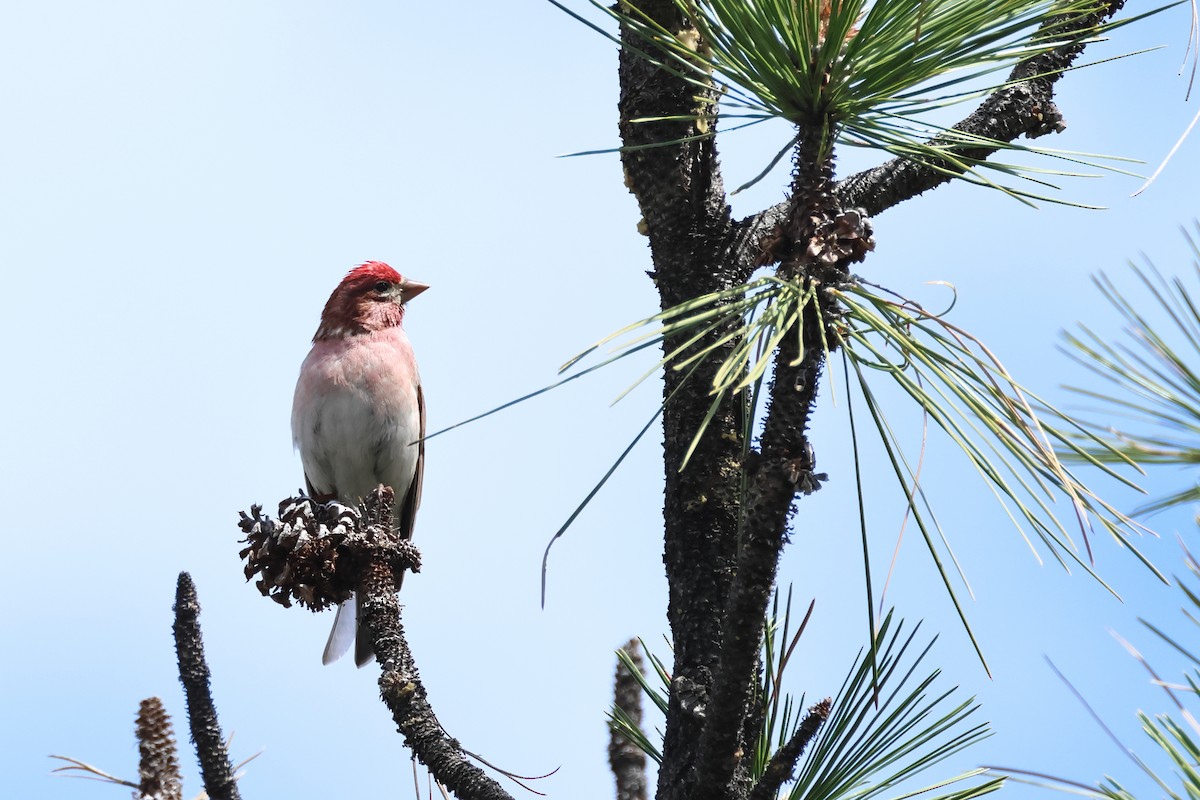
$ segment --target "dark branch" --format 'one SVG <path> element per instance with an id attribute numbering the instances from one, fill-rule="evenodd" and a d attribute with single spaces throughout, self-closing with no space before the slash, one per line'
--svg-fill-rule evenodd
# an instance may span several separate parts
<path id="1" fill-rule="evenodd" d="M 665 369 L 664 458 L 666 475 L 664 557 L 670 593 L 668 615 L 676 651 L 658 786 L 660 800 L 714 800 L 748 795 L 750 780 L 745 756 L 763 621 L 797 492 L 810 493 L 820 485 L 805 434 L 821 375 L 825 341 L 835 341 L 829 328 L 837 306 L 819 291 L 822 319 L 811 308 L 803 313 L 804 358 L 800 360 L 795 335 L 787 333 L 777 354 L 760 450 L 743 463 L 745 410 L 740 398 L 726 398 L 708 420 L 712 377 L 736 342 L 713 349 L 686 385 L 681 371 Z M 859 214 L 844 209 L 864 208 L 869 216 L 949 180 L 935 170 L 895 161 L 831 187 L 831 155 L 797 153 L 796 178 L 788 201 L 735 224 L 730 219 L 712 138 L 687 140 L 703 132 L 688 117 L 697 113 L 696 88 L 632 52 L 648 45 L 622 28 L 620 118 L 626 183 L 639 201 L 653 257 L 653 275 L 664 310 L 704 294 L 743 284 L 757 265 L 779 262 L 782 277 L 809 281 L 805 286 L 833 286 L 866 251 L 838 250 L 839 246 L 870 249 L 869 228 Z M 1007 142 L 1060 129 L 1061 117 L 1052 100 L 1058 73 L 1072 63 L 1084 45 L 1075 42 L 1017 66 L 1010 77 L 1019 84 L 995 93 L 958 126 L 961 130 Z M 673 0 L 645 0 L 637 9 L 670 33 L 687 32 L 687 24 Z M 1098 14 L 1078 24 L 1078 30 L 1112 16 L 1124 0 L 1112 0 Z M 696 431 L 709 424 L 685 470 L 680 465 Z M 706 347 L 731 331 L 719 330 L 695 346 Z M 994 150 L 959 150 L 983 160 Z M 670 352 L 683 341 L 667 340 L 663 351 Z M 855 235 L 840 243 L 834 240 L 849 229 Z M 679 144 L 635 149 L 666 140 Z M 639 118 L 658 119 L 653 123 L 632 123 Z"/>
<path id="2" fill-rule="evenodd" d="M 614 725 L 610 725 L 610 734 L 608 750 L 609 764 L 614 776 L 616 787 L 616 800 L 647 800 L 646 755 L 639 747 L 621 734 Z M 640 729 L 642 724 L 642 689 L 635 677 L 620 658 L 617 664 L 614 686 L 614 708 L 621 709 L 632 724 Z M 642 670 L 643 666 L 638 640 L 632 639 L 624 645 L 623 649 L 638 670 Z"/>
<path id="3" fill-rule="evenodd" d="M 732 257 L 734 263 L 745 272 L 747 278 L 760 263 L 763 252 L 763 241 L 779 227 L 787 218 L 791 204 L 789 199 L 770 208 L 734 223 Z"/>
<path id="4" fill-rule="evenodd" d="M 955 130 L 1010 143 L 1021 137 L 1034 138 L 1065 129 L 1064 117 L 1054 102 L 1054 85 L 1083 50 L 1083 43 L 1073 42 L 1048 53 L 1020 62 L 1011 72 L 1004 87 L 990 94 L 974 112 L 953 126 Z M 928 167 L 898 157 L 883 164 L 848 177 L 834 186 L 834 192 L 842 208 L 862 208 L 869 217 L 950 181 L 952 177 Z M 745 233 L 745 247 L 739 251 L 739 259 L 751 263 L 758 254 L 758 241 L 786 218 L 790 201 L 785 201 L 735 223 L 735 228 Z M 1077 18 L 1072 26 L 1061 26 L 1060 33 L 1068 35 L 1109 19 L 1123 7 L 1125 0 L 1113 0 L 1096 13 Z M 955 152 L 983 160 L 996 152 L 996 148 L 956 148 Z"/>
<path id="5" fill-rule="evenodd" d="M 969 116 L 954 126 L 956 130 L 1005 142 L 1011 142 L 1022 136 L 1033 138 L 1065 129 L 1062 115 L 1054 102 L 1054 85 L 1084 49 L 1084 42 L 1073 40 L 1059 48 L 1019 63 L 1010 73 L 1007 86 L 993 93 Z M 878 167 L 850 176 L 834 188 L 840 204 L 846 208 L 863 208 L 870 217 L 897 204 L 950 181 L 951 177 L 928 167 L 897 158 Z M 1076 17 L 1067 24 L 1052 22 L 1043 27 L 1045 35 L 1070 37 L 1104 22 L 1123 7 L 1125 0 L 1112 0 L 1095 13 Z M 997 148 L 959 148 L 958 152 L 975 159 L 985 159 L 996 152 Z M 763 214 L 778 213 L 773 208 Z"/>
<path id="6" fill-rule="evenodd" d="M 870 224 L 857 212 L 841 212 L 828 192 L 833 167 L 818 137 L 801 143 L 796 159 L 793 211 L 783 228 L 780 275 L 816 289 L 815 299 L 804 307 L 800 323 L 782 337 L 776 352 L 759 452 L 747 467 L 748 487 L 744 502 L 744 519 L 733 585 L 722 623 L 720 663 L 710 690 L 710 708 L 698 749 L 695 799 L 714 800 L 728 795 L 731 786 L 750 780 L 742 762 L 747 746 L 743 724 L 751 708 L 767 606 L 788 532 L 788 524 L 796 494 L 812 494 L 825 477 L 816 473 L 813 453 L 806 436 L 818 389 L 827 346 L 837 346 L 833 325 L 840 310 L 823 287 L 837 285 L 847 278 L 850 264 L 861 261 L 874 246 Z"/>
<path id="7" fill-rule="evenodd" d="M 419 570 L 419 552 L 394 530 L 391 518 L 395 494 L 383 485 L 370 494 L 361 509 L 316 503 L 309 498 L 291 498 L 281 503 L 280 521 L 262 516 L 260 506 L 243 515 L 240 524 L 249 545 L 242 551 L 248 579 L 260 573 L 259 590 L 286 606 L 293 599 L 316 610 L 344 601 L 352 590 L 358 593 L 360 622 L 369 632 L 381 670 L 380 692 L 408 746 L 438 782 L 465 800 L 512 800 L 511 796 L 474 764 L 456 740 L 450 737 L 439 723 L 429 703 L 401 626 L 397 587 L 405 570 Z"/>
<path id="8" fill-rule="evenodd" d="M 716 409 L 685 470 L 681 470 L 684 455 L 708 413 L 713 375 L 737 342 L 723 344 L 689 377 L 677 370 L 665 369 L 664 398 L 671 398 L 664 411 L 664 558 L 669 588 L 668 616 L 674 650 L 673 674 L 657 793 L 662 799 L 687 797 L 699 733 L 704 722 L 707 688 L 720 656 L 720 613 L 725 606 L 736 559 L 744 414 L 743 398 L 726 397 Z M 704 294 L 743 284 L 752 270 L 749 260 L 738 261 L 733 254 L 752 247 L 746 231 L 733 229 L 713 138 L 687 140 L 704 132 L 697 121 L 685 118 L 716 109 L 714 92 L 698 100 L 699 88 L 657 67 L 632 51 L 647 46 L 625 27 L 620 58 L 620 131 L 623 145 L 630 147 L 673 141 L 677 144 L 625 151 L 622 156 L 627 185 L 638 200 L 651 248 L 654 280 L 664 309 Z M 648 0 L 637 7 L 670 31 L 687 31 L 687 24 L 674 0 Z M 721 330 L 694 345 L 699 348 L 716 344 L 727 331 Z M 685 340 L 676 336 L 664 342 L 665 353 L 682 345 Z M 644 118 L 660 118 L 656 123 L 632 122 Z M 706 121 L 711 131 L 717 121 L 711 118 Z"/>
<path id="9" fill-rule="evenodd" d="M 399 731 L 420 762 L 427 766 L 437 781 L 465 800 L 513 800 L 501 786 L 470 761 L 457 741 L 449 736 L 439 722 L 429 702 L 400 623 L 400 608 L 396 593 L 396 585 L 386 552 L 368 569 L 359 586 L 363 600 L 359 609 L 362 619 L 370 633 L 381 672 L 379 683 L 381 697 L 390 710 Z"/>
<path id="10" fill-rule="evenodd" d="M 795 336 L 783 337 L 794 344 L 777 350 L 770 405 L 763 435 L 762 453 L 751 465 L 752 478 L 745 502 L 745 523 L 735 571 L 735 581 L 722 622 L 719 667 L 710 688 L 710 703 L 698 748 L 694 797 L 698 800 L 714 800 L 728 796 L 730 784 L 738 776 L 746 743 L 738 740 L 752 695 L 766 609 L 784 544 L 793 500 L 800 485 L 811 476 L 811 462 L 805 459 L 805 428 L 816 395 L 821 363 L 820 347 L 809 348 L 808 355 L 798 366 L 789 365 L 795 354 Z"/>
<path id="11" fill-rule="evenodd" d="M 832 704 L 831 699 L 827 698 L 810 707 L 807 715 L 790 738 L 771 758 L 764 772 L 750 793 L 749 800 L 775 800 L 782 785 L 793 777 L 796 765 L 806 747 L 829 716 Z"/>
<path id="12" fill-rule="evenodd" d="M 195 745 L 206 794 L 214 800 L 241 800 L 210 691 L 211 673 L 205 660 L 199 618 L 200 609 L 194 584 L 187 572 L 181 572 L 178 578 L 175 611 L 174 633 L 181 681 L 185 690 L 191 739 Z"/>

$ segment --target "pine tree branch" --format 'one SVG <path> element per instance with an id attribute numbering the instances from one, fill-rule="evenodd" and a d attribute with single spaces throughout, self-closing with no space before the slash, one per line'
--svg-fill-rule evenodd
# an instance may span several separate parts
<path id="1" fill-rule="evenodd" d="M 710 702 L 698 748 L 694 780 L 694 800 L 717 800 L 731 796 L 733 782 L 745 781 L 743 760 L 747 743 L 738 740 L 754 686 L 756 664 L 762 636 L 762 624 L 784 546 L 795 495 L 802 485 L 814 486 L 805 432 L 816 394 L 822 360 L 821 348 L 810 348 L 799 365 L 791 364 L 797 348 L 784 345 L 777 352 L 761 452 L 748 466 L 752 477 L 745 501 L 745 519 L 731 593 L 722 621 L 719 667 L 710 686 Z M 795 336 L 785 336 L 784 341 L 795 342 Z"/>
<path id="2" fill-rule="evenodd" d="M 1076 41 L 1017 64 L 1011 72 L 1005 86 L 989 95 L 972 114 L 952 127 L 956 130 L 1005 142 L 1011 142 L 1022 136 L 1033 138 L 1064 130 L 1066 126 L 1061 112 L 1054 102 L 1054 85 L 1084 50 L 1085 43 Z M 895 205 L 954 179 L 927 166 L 896 158 L 880 166 L 850 176 L 836 186 L 835 192 L 843 208 L 863 208 L 868 216 L 874 216 Z M 1096 13 L 1074 17 L 1069 23 L 1051 22 L 1041 28 L 1050 36 L 1070 36 L 1100 24 L 1110 18 L 1124 6 L 1125 0 L 1111 0 Z M 994 154 L 998 148 L 954 148 L 956 152 L 980 161 Z M 930 143 L 938 144 L 936 136 Z"/>
<path id="3" fill-rule="evenodd" d="M 657 795 L 662 800 L 724 800 L 749 794 L 744 728 L 765 610 L 775 578 L 797 492 L 809 493 L 819 485 L 805 434 L 819 382 L 825 349 L 812 338 L 824 323 L 808 314 L 803 327 L 807 347 L 801 360 L 790 333 L 778 351 L 760 451 L 742 464 L 744 408 L 731 397 L 718 409 L 686 470 L 681 473 L 682 455 L 706 417 L 712 375 L 725 354 L 717 350 L 679 393 L 680 372 L 666 369 L 665 396 L 674 396 L 663 417 L 666 478 L 664 558 L 670 590 L 669 618 L 676 651 Z M 620 113 L 622 142 L 628 148 L 674 140 L 676 145 L 627 150 L 622 156 L 627 184 L 640 203 L 654 261 L 653 273 L 663 308 L 744 282 L 757 265 L 780 260 L 777 253 L 765 253 L 764 240 L 771 234 L 776 246 L 799 248 L 821 243 L 815 229 L 801 230 L 802 192 L 814 189 L 800 173 L 789 201 L 732 224 L 711 138 L 681 142 L 701 131 L 687 117 L 696 113 L 696 88 L 632 52 L 648 45 L 622 29 Z M 1054 72 L 1072 64 L 1083 45 L 1076 43 L 1018 65 L 1011 76 L 1022 83 L 994 92 L 959 128 L 1003 141 L 1059 130 L 1062 118 L 1053 102 Z M 874 214 L 950 179 L 931 169 L 893 161 L 828 189 L 814 224 L 830 224 L 848 217 L 842 209 L 860 207 Z M 668 31 L 686 34 L 685 22 L 672 0 L 652 0 L 637 7 Z M 853 258 L 839 256 L 823 263 L 844 276 Z M 1111 16 L 1124 0 L 1114 0 L 1095 16 L 1094 23 Z M 813 260 L 783 277 L 809 276 Z M 985 159 L 993 150 L 972 149 L 970 155 Z M 670 121 L 632 123 L 640 117 Z M 744 468 L 748 485 L 743 496 L 741 481 Z"/>
<path id="4" fill-rule="evenodd" d="M 821 136 L 803 137 L 796 154 L 792 210 L 781 229 L 778 274 L 786 280 L 799 281 L 814 292 L 812 302 L 804 305 L 799 319 L 777 344 L 759 452 L 746 466 L 748 487 L 745 497 L 737 563 L 729 600 L 722 619 L 720 663 L 710 689 L 710 709 L 698 748 L 695 800 L 710 800 L 743 795 L 749 776 L 743 761 L 750 743 L 744 740 L 744 722 L 750 710 L 768 602 L 775 585 L 779 561 L 788 538 L 788 524 L 796 494 L 813 494 L 825 477 L 815 473 L 814 455 L 806 437 L 826 355 L 837 343 L 831 327 L 840 310 L 822 287 L 835 286 L 847 280 L 850 265 L 862 260 L 874 246 L 870 224 L 857 212 L 842 212 L 828 190 L 832 179 L 832 156 Z"/>
<path id="5" fill-rule="evenodd" d="M 213 800 L 241 800 L 210 689 L 211 674 L 205 659 L 199 620 L 200 608 L 194 583 L 188 573 L 182 571 L 178 577 L 175 607 L 175 621 L 173 627 L 181 682 L 185 691 L 191 737 L 196 749 L 206 794 Z"/>
<path id="6" fill-rule="evenodd" d="M 668 616 L 675 653 L 657 796 L 662 800 L 685 797 L 705 708 L 708 687 L 719 658 L 720 610 L 725 607 L 736 557 L 744 412 L 743 398 L 725 397 L 683 471 L 683 459 L 713 400 L 708 393 L 720 361 L 737 343 L 730 341 L 686 379 L 680 371 L 665 370 L 664 397 L 673 397 L 664 410 L 664 558 L 669 588 Z M 748 260 L 738 261 L 732 256 L 744 247 L 745 231 L 733 229 L 713 138 L 689 139 L 703 132 L 698 121 L 680 118 L 711 112 L 717 105 L 696 97 L 706 92 L 653 65 L 633 51 L 646 44 L 623 27 L 619 72 L 621 90 L 619 104 L 621 139 L 627 148 L 675 140 L 676 144 L 624 151 L 622 158 L 627 185 L 638 200 L 653 259 L 653 278 L 664 310 L 694 297 L 745 283 L 753 267 Z M 671 31 L 687 31 L 679 9 L 671 0 L 648 0 L 637 7 Z M 725 333 L 717 330 L 695 347 L 708 347 Z M 663 343 L 667 353 L 683 343 L 674 337 Z M 632 122 L 649 117 L 676 117 L 657 122 Z M 717 119 L 706 119 L 709 130 Z"/>
<path id="7" fill-rule="evenodd" d="M 359 609 L 370 634 L 381 669 L 379 684 L 381 697 L 391 712 L 398 729 L 421 763 L 427 766 L 436 780 L 463 800 L 512 800 L 511 796 L 496 782 L 470 761 L 458 741 L 449 736 L 438 720 L 430 704 L 400 622 L 400 611 L 393 571 L 388 563 L 389 556 L 385 555 L 368 567 L 359 589 L 365 599 Z"/>
<path id="8" fill-rule="evenodd" d="M 633 743 L 619 733 L 616 728 L 610 725 L 608 753 L 610 769 L 613 773 L 616 787 L 615 800 L 647 800 L 646 754 Z M 643 719 L 641 686 L 622 660 L 618 660 L 614 684 L 614 707 L 621 709 L 634 726 L 641 728 Z M 643 665 L 638 639 L 631 639 L 622 648 L 638 670 L 642 670 Z"/>
<path id="9" fill-rule="evenodd" d="M 827 720 L 833 703 L 830 698 L 826 698 L 810 708 L 807 715 L 787 742 L 773 754 L 764 772 L 750 793 L 749 800 L 775 800 L 782 785 L 793 777 L 798 760 L 823 723 Z"/>
<path id="10" fill-rule="evenodd" d="M 411 542 L 401 537 L 392 524 L 394 492 L 382 485 L 366 498 L 360 510 L 334 504 L 319 504 L 308 498 L 291 498 L 281 503 L 280 521 L 262 516 L 260 506 L 243 515 L 239 526 L 247 536 L 247 547 L 242 550 L 247 579 L 260 574 L 259 591 L 286 606 L 293 600 L 317 610 L 333 606 L 348 599 L 351 589 L 358 594 L 360 622 L 368 630 L 381 671 L 380 693 L 406 743 L 439 783 L 464 800 L 513 800 L 500 785 L 469 760 L 469 754 L 443 729 L 429 702 L 401 625 L 397 588 L 404 571 L 419 571 L 420 555 Z"/>
<path id="11" fill-rule="evenodd" d="M 1005 86 L 992 93 L 968 116 L 951 127 L 955 130 L 1010 143 L 1021 137 L 1036 138 L 1065 130 L 1064 116 L 1054 101 L 1054 86 L 1083 50 L 1085 44 L 1073 43 L 1018 63 L 1009 75 Z M 874 216 L 900 203 L 951 181 L 952 177 L 926 166 L 900 158 L 893 158 L 883 164 L 852 175 L 836 184 L 833 190 L 842 208 L 861 208 L 869 216 Z M 790 201 L 785 201 L 736 222 L 734 228 L 744 234 L 737 258 L 750 264 L 760 254 L 761 240 L 786 218 Z M 1094 14 L 1076 18 L 1072 24 L 1060 26 L 1059 33 L 1071 34 L 1109 19 L 1124 7 L 1124 0 L 1112 0 Z M 957 147 L 955 153 L 982 160 L 997 152 L 996 148 L 973 148 Z"/>

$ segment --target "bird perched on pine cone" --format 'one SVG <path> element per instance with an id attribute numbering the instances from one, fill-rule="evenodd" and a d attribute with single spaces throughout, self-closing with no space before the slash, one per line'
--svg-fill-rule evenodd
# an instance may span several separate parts
<path id="1" fill-rule="evenodd" d="M 413 351 L 402 325 L 407 302 L 429 287 L 406 278 L 383 262 L 369 261 L 351 270 L 332 293 L 324 308 L 311 351 L 302 364 L 293 402 L 292 427 L 294 443 L 300 454 L 309 493 L 317 500 L 355 504 L 381 484 L 392 487 L 397 501 L 393 520 L 403 538 L 411 538 L 421 493 L 424 457 L 425 404 Z M 351 599 L 340 606 L 322 658 L 327 665 L 345 653 L 354 634 L 356 663 L 361 667 L 373 658 L 373 648 L 366 630 L 358 628 L 357 600 Z"/>

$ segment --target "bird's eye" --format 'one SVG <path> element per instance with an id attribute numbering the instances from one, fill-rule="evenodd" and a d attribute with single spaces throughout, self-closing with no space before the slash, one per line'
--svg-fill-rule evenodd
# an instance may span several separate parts
<path id="1" fill-rule="evenodd" d="M 386 281 L 380 281 L 375 284 L 374 288 L 377 292 L 384 293 L 388 291 L 391 287 L 390 283 Z"/>

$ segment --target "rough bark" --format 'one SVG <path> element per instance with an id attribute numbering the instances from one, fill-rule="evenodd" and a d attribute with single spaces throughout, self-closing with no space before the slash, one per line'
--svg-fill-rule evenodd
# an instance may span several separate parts
<path id="1" fill-rule="evenodd" d="M 695 759 L 695 749 L 707 704 L 706 694 L 719 654 L 719 628 L 735 563 L 742 447 L 743 410 L 740 403 L 728 398 L 711 421 L 686 470 L 681 471 L 682 459 L 712 400 L 707 391 L 720 360 L 710 358 L 683 386 L 684 374 L 666 369 L 663 397 L 670 398 L 664 412 L 665 521 L 664 560 L 670 588 L 668 612 L 675 653 L 670 707 L 666 725 L 658 797 L 674 797 Z M 709 139 L 624 153 L 623 160 L 628 186 L 638 199 L 650 242 L 654 279 L 664 310 L 697 295 L 739 285 L 749 276 L 749 265 L 729 269 L 737 240 L 724 194 L 714 140 Z M 693 136 L 699 132 L 696 122 L 631 123 L 639 117 L 696 114 L 696 88 L 656 68 L 625 47 L 620 58 L 620 126 L 623 143 L 635 145 Z M 684 22 L 671 0 L 641 4 L 641 8 L 673 30 L 683 30 Z M 680 342 L 666 341 L 663 347 L 676 348 Z"/>
<path id="2" fill-rule="evenodd" d="M 614 775 L 616 800 L 647 800 L 647 756 L 637 744 L 627 739 L 611 726 L 608 751 L 610 769 Z M 614 684 L 614 707 L 620 709 L 634 726 L 641 728 L 643 722 L 641 686 L 635 676 L 622 660 L 618 660 Z M 638 671 L 645 672 L 638 639 L 631 639 L 622 648 Z"/>
<path id="3" fill-rule="evenodd" d="M 379 686 L 381 695 L 406 743 L 439 783 L 464 800 L 511 800 L 511 796 L 471 760 L 472 756 L 442 727 L 431 706 L 404 635 L 397 593 L 404 572 L 420 570 L 420 554 L 393 524 L 394 494 L 389 487 L 379 486 L 358 510 L 335 503 L 319 503 L 307 497 L 288 498 L 281 503 L 279 521 L 263 515 L 261 507 L 253 506 L 250 514 L 242 513 L 239 526 L 246 535 L 241 556 L 246 562 L 245 573 L 248 580 L 260 575 L 257 585 L 261 593 L 288 607 L 294 601 L 317 610 L 332 607 L 346 600 L 352 591 L 357 592 L 360 629 L 368 632 L 381 672 Z"/>
<path id="4" fill-rule="evenodd" d="M 661 800 L 746 798 L 752 790 L 744 765 L 763 617 L 788 533 L 795 498 L 820 486 L 805 434 L 820 381 L 824 353 L 813 337 L 837 313 L 831 302 L 819 295 L 821 318 L 810 308 L 805 317 L 806 356 L 797 363 L 797 336 L 786 336 L 777 354 L 760 446 L 743 460 L 744 405 L 738 398 L 725 398 L 683 472 L 683 457 L 711 404 L 710 381 L 724 354 L 718 350 L 684 385 L 684 372 L 665 370 L 664 457 L 664 560 L 669 587 L 669 618 L 675 657 L 657 796 Z M 829 165 L 799 157 L 792 193 L 785 202 L 736 222 L 731 220 L 713 138 L 623 152 L 626 182 L 640 204 L 653 265 L 652 275 L 664 310 L 701 295 L 743 284 L 759 264 L 779 262 L 781 277 L 835 284 L 869 247 L 869 226 L 864 219 L 949 180 L 930 168 L 894 161 L 833 184 Z M 644 117 L 684 117 L 712 107 L 696 102 L 697 88 L 638 56 L 629 45 L 644 49 L 645 43 L 623 29 L 620 59 L 620 132 L 626 148 L 693 137 L 715 127 L 716 119 L 632 123 Z M 1062 115 L 1053 102 L 1054 72 L 1070 65 L 1083 47 L 1073 42 L 1055 52 L 1017 65 L 1010 78 L 1018 83 L 994 93 L 956 127 L 1005 142 L 1063 129 Z M 672 0 L 652 0 L 637 7 L 669 31 L 684 32 L 688 24 Z M 855 234 L 817 255 L 804 249 L 815 241 L 822 248 L 849 227 Z M 1110 2 L 1092 21 L 1112 16 L 1124 3 Z M 965 150 L 973 157 L 986 158 L 992 149 Z M 795 760 L 785 753 L 774 774 Z M 668 339 L 664 353 L 678 345 Z"/>
<path id="5" fill-rule="evenodd" d="M 200 763 L 202 778 L 207 795 L 214 800 L 241 800 L 210 690 L 211 673 L 205 658 L 199 620 L 200 609 L 194 583 L 188 573 L 184 572 L 178 576 L 175 609 L 174 632 L 180 676 L 185 692 L 191 736 Z"/>
<path id="6" fill-rule="evenodd" d="M 781 787 L 793 777 L 797 762 L 821 726 L 829 717 L 832 707 L 831 698 L 826 698 L 809 709 L 808 713 L 789 740 L 782 745 L 772 757 L 763 774 L 750 793 L 749 800 L 775 800 Z"/>
<path id="7" fill-rule="evenodd" d="M 991 94 L 975 111 L 955 125 L 953 129 L 1009 143 L 1021 137 L 1035 138 L 1064 130 L 1066 125 L 1063 115 L 1054 101 L 1054 86 L 1083 50 L 1084 43 L 1075 43 L 1019 63 L 1010 73 L 1006 87 Z M 861 207 L 871 217 L 897 204 L 950 181 L 950 177 L 933 169 L 899 159 L 893 159 L 884 164 L 848 177 L 835 188 L 838 198 L 843 207 Z M 1102 23 L 1123 8 L 1125 0 L 1115 0 L 1106 4 L 1093 14 L 1077 17 L 1071 25 L 1051 26 L 1047 33 L 1057 32 L 1067 37 L 1081 29 Z M 995 148 L 965 148 L 961 151 L 974 158 L 985 159 L 996 152 Z"/>
<path id="8" fill-rule="evenodd" d="M 366 627 L 369 631 L 381 672 L 379 684 L 382 699 L 391 711 L 398 730 L 419 761 L 427 766 L 437 781 L 463 800 L 512 800 L 512 796 L 470 760 L 460 744 L 445 731 L 430 705 L 401 625 L 395 573 L 385 552 L 366 569 L 358 589 L 365 599 L 359 609 Z"/>

